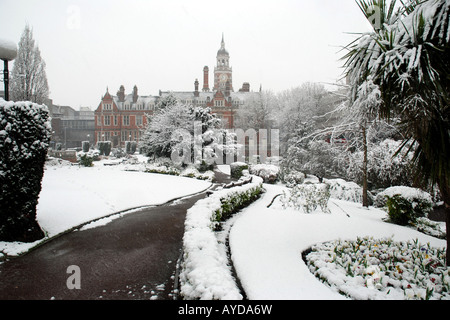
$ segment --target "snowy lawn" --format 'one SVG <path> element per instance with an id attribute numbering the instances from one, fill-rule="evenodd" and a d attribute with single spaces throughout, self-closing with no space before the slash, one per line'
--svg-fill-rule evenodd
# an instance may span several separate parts
<path id="1" fill-rule="evenodd" d="M 266 208 L 275 196 L 282 193 L 286 188 L 282 186 L 265 184 L 266 192 L 261 199 L 243 211 L 236 220 L 230 232 L 230 244 L 232 259 L 238 275 L 249 299 L 254 300 L 298 300 L 321 299 L 347 299 L 345 297 L 318 280 L 310 271 L 302 259 L 301 253 L 317 244 L 340 239 L 356 241 L 358 237 L 374 237 L 375 239 L 392 237 L 393 241 L 403 241 L 416 240 L 425 245 L 429 242 L 432 247 L 445 248 L 446 242 L 411 229 L 382 221 L 386 215 L 384 211 L 375 208 L 365 209 L 359 204 L 330 198 L 329 207 L 331 214 L 319 213 L 305 214 L 301 211 L 290 209 L 283 209 L 280 201 L 276 200 L 270 208 Z"/>
<path id="2" fill-rule="evenodd" d="M 51 237 L 81 224 L 118 212 L 135 208 L 163 204 L 170 200 L 186 196 L 206 190 L 211 186 L 210 182 L 189 178 L 149 173 L 124 171 L 125 168 L 130 169 L 130 165 L 121 165 L 105 166 L 104 163 L 112 163 L 106 160 L 95 163 L 94 167 L 85 167 L 61 165 L 53 166 L 46 165 L 37 211 L 37 219 L 41 228 L 47 233 L 47 237 Z M 43 240 L 29 244 L 0 242 L 0 259 L 3 252 L 9 255 L 15 255 L 25 251 Z"/>

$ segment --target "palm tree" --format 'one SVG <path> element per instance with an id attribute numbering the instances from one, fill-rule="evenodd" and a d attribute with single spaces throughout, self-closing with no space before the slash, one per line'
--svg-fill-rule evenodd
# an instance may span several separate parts
<path id="1" fill-rule="evenodd" d="M 397 6 L 397 1 L 393 0 L 389 4 L 384 0 L 357 0 L 358 5 L 374 27 L 372 32 L 362 35 L 354 42 L 347 46 L 348 52 L 344 57 L 347 76 L 352 88 L 352 101 L 357 100 L 358 88 L 369 78 L 380 87 L 382 102 L 377 111 L 378 116 L 389 119 L 394 116 L 400 119 L 400 129 L 408 139 L 403 146 L 412 141 L 410 150 L 414 152 L 414 161 L 418 182 L 430 182 L 438 186 L 446 207 L 447 219 L 447 234 L 450 232 L 450 107 L 449 99 L 450 79 L 450 0 L 418 0 L 400 1 L 401 5 Z M 450 266 L 450 252 L 449 237 L 447 236 L 447 265 Z"/>

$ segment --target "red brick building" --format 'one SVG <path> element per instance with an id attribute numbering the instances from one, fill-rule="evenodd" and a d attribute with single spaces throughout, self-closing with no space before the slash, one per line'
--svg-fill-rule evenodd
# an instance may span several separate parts
<path id="1" fill-rule="evenodd" d="M 107 91 L 95 112 L 95 143 L 99 141 L 111 141 L 114 147 L 123 147 L 126 141 L 139 141 L 141 134 L 147 123 L 146 115 L 152 115 L 159 100 L 171 94 L 182 104 L 206 107 L 210 107 L 222 120 L 225 127 L 230 129 L 234 128 L 234 120 L 237 109 L 244 107 L 247 100 L 260 98 L 260 92 L 250 92 L 250 84 L 245 82 L 239 92 L 233 92 L 232 69 L 230 65 L 230 55 L 226 49 L 223 35 L 221 45 L 216 57 L 217 64 L 214 69 L 214 82 L 212 91 L 209 86 L 209 67 L 205 66 L 203 70 L 203 89 L 199 92 L 199 82 L 197 78 L 194 83 L 194 91 L 179 92 L 167 91 L 160 91 L 158 96 L 139 96 L 136 85 L 131 94 L 125 94 L 125 88 L 121 86 L 115 97 Z"/>

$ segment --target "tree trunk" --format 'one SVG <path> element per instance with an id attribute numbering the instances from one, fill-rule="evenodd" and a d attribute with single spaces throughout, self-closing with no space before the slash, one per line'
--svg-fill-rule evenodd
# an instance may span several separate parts
<path id="1" fill-rule="evenodd" d="M 367 137 L 366 128 L 363 124 L 362 128 L 363 142 L 363 150 L 364 156 L 362 169 L 363 177 L 363 192 L 362 196 L 363 204 L 364 207 L 369 207 L 368 190 L 367 172 L 368 162 L 368 156 Z"/>
<path id="2" fill-rule="evenodd" d="M 447 237 L 446 235 L 447 240 L 446 259 L 447 268 L 448 267 L 450 267 L 450 239 L 449 235 L 450 229 L 450 204 L 446 203 L 445 202 L 446 221 L 446 231 Z"/>
<path id="3" fill-rule="evenodd" d="M 450 189 L 449 180 L 444 179 L 444 181 L 440 180 L 438 183 L 442 199 L 443 199 L 444 203 L 446 218 L 446 232 L 447 236 L 446 237 L 447 241 L 446 256 L 446 261 L 447 267 L 450 267 L 450 239 L 449 235 L 450 231 Z"/>

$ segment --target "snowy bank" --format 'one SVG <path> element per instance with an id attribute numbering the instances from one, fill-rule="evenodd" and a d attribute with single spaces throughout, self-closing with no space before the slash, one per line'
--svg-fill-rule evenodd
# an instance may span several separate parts
<path id="1" fill-rule="evenodd" d="M 185 232 L 183 240 L 183 255 L 182 270 L 180 274 L 180 281 L 181 285 L 180 293 L 186 299 L 221 300 L 240 300 L 243 298 L 231 273 L 231 268 L 228 263 L 226 240 L 226 236 L 221 232 L 214 232 L 216 224 L 215 220 L 216 216 L 222 209 L 223 205 L 227 199 L 237 196 L 244 196 L 255 191 L 255 189 L 262 188 L 262 179 L 253 176 L 253 182 L 242 186 L 229 189 L 223 189 L 215 192 L 207 198 L 198 201 L 193 207 L 188 210 L 185 225 Z"/>

